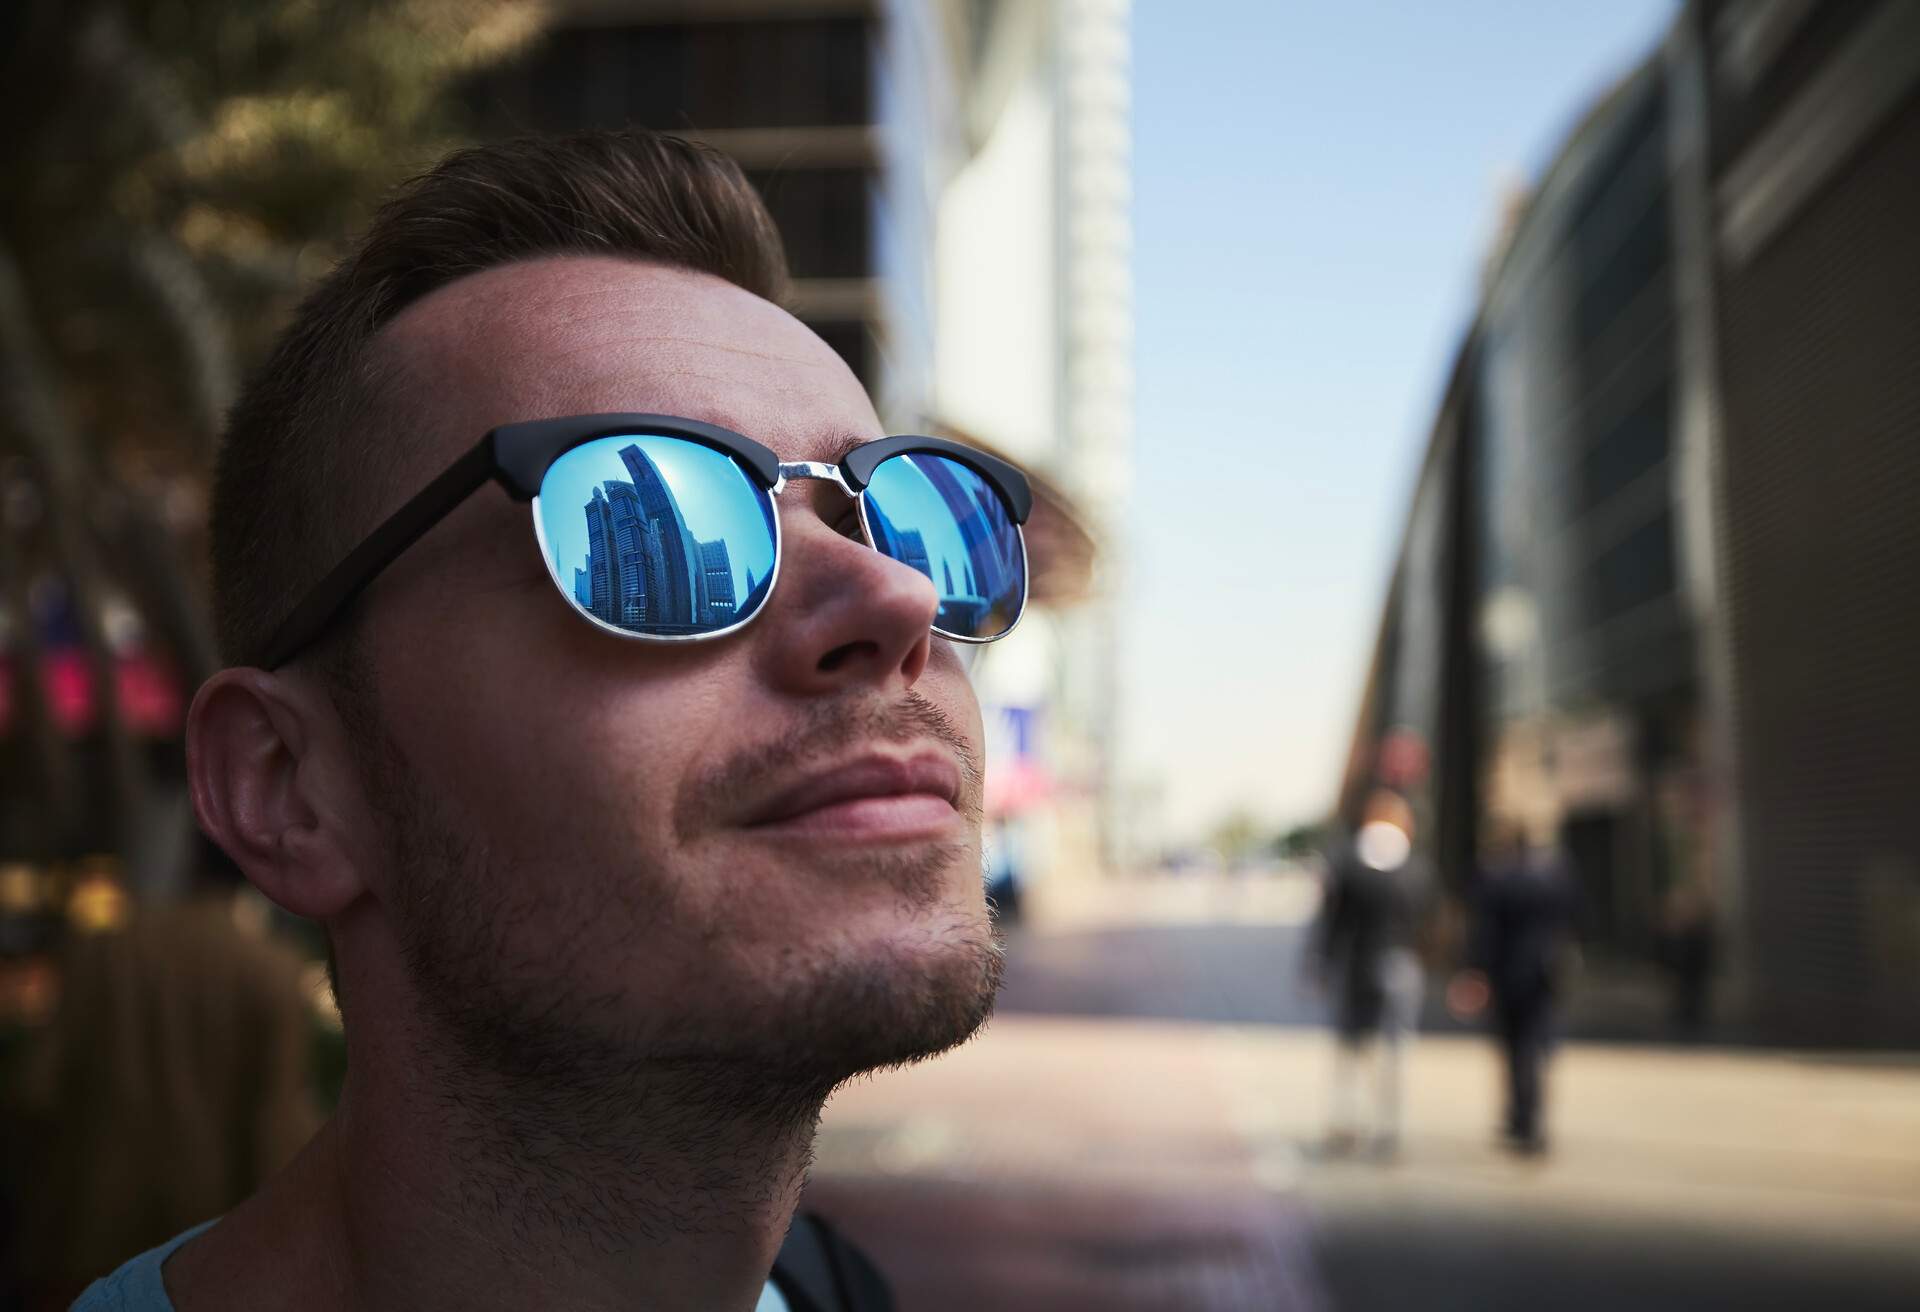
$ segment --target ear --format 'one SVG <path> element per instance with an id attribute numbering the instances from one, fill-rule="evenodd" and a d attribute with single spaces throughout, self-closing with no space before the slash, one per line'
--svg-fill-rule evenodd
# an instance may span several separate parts
<path id="1" fill-rule="evenodd" d="M 196 816 L 205 833 L 223 848 L 262 893 L 289 912 L 318 921 L 333 917 L 367 891 L 349 825 L 358 808 L 358 787 L 332 705 L 312 683 L 252 668 L 229 668 L 216 673 L 198 691 L 189 714 L 187 733 L 189 783 Z"/>

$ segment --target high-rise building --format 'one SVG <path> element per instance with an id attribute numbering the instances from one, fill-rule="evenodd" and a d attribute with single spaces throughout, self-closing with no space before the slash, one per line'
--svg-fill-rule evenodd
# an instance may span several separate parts
<path id="1" fill-rule="evenodd" d="M 703 581 L 699 576 L 696 543 L 674 495 L 652 460 L 638 445 L 630 444 L 618 453 L 631 477 L 640 521 L 644 521 L 645 557 L 649 572 L 646 585 L 648 622 L 654 626 L 699 626 Z"/>
<path id="2" fill-rule="evenodd" d="M 588 566 L 575 569 L 575 594 L 597 617 L 624 626 L 705 628 L 728 623 L 738 607 L 729 549 L 723 540 L 695 541 L 674 499 L 650 458 L 633 445 L 621 453 L 635 481 L 609 480 L 596 487 L 586 509 L 589 550 Z M 684 572 L 679 567 L 681 559 L 690 562 Z M 750 572 L 748 594 L 755 591 Z"/>
<path id="3" fill-rule="evenodd" d="M 931 566 L 923 535 L 917 530 L 895 530 L 890 535 L 895 549 L 890 553 L 896 559 L 914 568 L 931 579 L 932 575 Z"/>
<path id="4" fill-rule="evenodd" d="M 1129 866 L 1142 856 L 1120 801 L 1115 599 L 1120 583 L 1117 559 L 1102 558 L 1097 588 L 1091 581 L 1092 541 L 1121 542 L 1133 459 L 1130 174 L 1130 41 L 1128 0 L 1049 0 L 1045 3 L 971 6 L 960 93 L 966 150 L 938 202 L 935 249 L 934 414 L 957 435 L 984 441 L 1058 488 L 1060 515 L 1029 526 L 1029 541 L 1042 544 L 1029 568 L 1038 604 L 1012 636 L 983 653 L 974 673 L 990 724 L 989 774 L 1035 781 L 1047 789 L 1046 802 L 1018 792 L 998 803 L 1030 866 L 1043 865 L 1047 875 L 1089 874 Z M 1071 518 L 1073 538 L 1088 543 L 1076 581 L 1063 584 L 1058 562 L 1074 554 L 1050 529 Z M 1044 604 L 1063 593 L 1080 595 L 1071 607 Z"/>
<path id="5" fill-rule="evenodd" d="M 1920 7 L 1901 3 L 1734 3 L 1694 0 L 1656 51 L 1582 119 L 1502 239 L 1436 417 L 1385 609 L 1340 801 L 1348 820 L 1380 783 L 1406 791 L 1441 867 L 1463 888 L 1485 838 L 1515 828 L 1564 851 L 1584 886 L 1592 970 L 1654 984 L 1680 933 L 1708 938 L 1724 963 L 1721 1018 L 1756 1037 L 1797 1042 L 1920 1042 L 1909 981 L 1920 952 L 1920 831 L 1911 823 L 1910 781 L 1920 777 L 1920 625 L 1904 599 L 1920 594 L 1920 527 L 1910 491 L 1920 480 L 1920 315 Z"/>
<path id="6" fill-rule="evenodd" d="M 595 616 L 608 623 L 615 623 L 619 615 L 616 606 L 619 548 L 614 534 L 611 509 L 603 490 L 597 486 L 584 509 L 588 534 L 588 573 L 590 593 L 589 609 Z"/>
<path id="7" fill-rule="evenodd" d="M 704 581 L 705 606 L 702 619 L 706 624 L 718 627 L 730 623 L 736 611 L 735 586 L 729 550 L 724 540 L 701 541 L 698 545 L 699 559 Z"/>
<path id="8" fill-rule="evenodd" d="M 738 161 L 764 197 L 782 232 L 794 281 L 789 306 L 848 361 L 891 426 L 910 428 L 925 422 L 931 382 L 931 232 L 934 197 L 955 152 L 949 7 L 901 0 L 736 0 L 703 6 L 672 0 L 564 0 L 554 6 L 551 30 L 520 59 L 475 81 L 468 96 L 472 119 L 483 132 L 557 131 L 636 124 L 705 140 Z"/>
<path id="9" fill-rule="evenodd" d="M 647 577 L 644 535 L 645 527 L 638 495 L 631 484 L 618 480 L 609 480 L 602 484 L 610 510 L 617 564 L 613 603 L 613 610 L 618 622 L 625 625 L 643 622 L 647 617 Z"/>
<path id="10" fill-rule="evenodd" d="M 948 596 L 999 596 L 1016 577 L 1021 566 L 1017 545 L 1002 531 L 1008 522 L 996 505 L 984 505 L 971 494 L 946 462 L 934 459 L 919 463 L 920 471 L 955 518 L 970 557 L 962 563 L 964 592 L 958 593 L 949 585 Z M 977 562 L 987 567 L 987 577 L 976 581 L 970 563 Z"/>

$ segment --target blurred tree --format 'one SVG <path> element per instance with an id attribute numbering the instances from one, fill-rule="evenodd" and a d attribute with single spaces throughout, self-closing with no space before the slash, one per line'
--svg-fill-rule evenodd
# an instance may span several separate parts
<path id="1" fill-rule="evenodd" d="M 1261 827 L 1251 814 L 1241 809 L 1236 809 L 1225 816 L 1215 825 L 1209 837 L 1209 844 L 1230 865 L 1244 860 L 1255 853 L 1258 846 Z"/>
<path id="2" fill-rule="evenodd" d="M 1329 827 L 1325 822 L 1296 825 L 1286 830 L 1274 840 L 1273 849 L 1277 856 L 1287 860 L 1303 860 L 1323 850 L 1329 836 Z"/>
<path id="3" fill-rule="evenodd" d="M 113 798 L 82 796 L 50 748 L 36 784 L 55 815 L 111 812 L 136 828 L 143 784 L 111 678 L 114 604 L 130 601 L 192 685 L 215 664 L 202 580 L 205 476 L 226 407 L 283 316 L 388 187 L 456 143 L 452 84 L 532 40 L 546 19 L 542 0 L 14 0 L 0 9 L 0 241 L 0 475 L 8 484 L 0 604 L 13 615 L 27 697 L 40 696 L 32 588 L 51 576 L 78 598 L 77 615 L 96 670 Z"/>

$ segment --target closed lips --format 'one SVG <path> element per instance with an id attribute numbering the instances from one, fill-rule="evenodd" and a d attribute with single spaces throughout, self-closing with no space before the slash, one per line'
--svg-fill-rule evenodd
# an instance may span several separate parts
<path id="1" fill-rule="evenodd" d="M 748 826 L 774 825 L 831 806 L 863 799 L 913 795 L 935 796 L 956 807 L 960 785 L 960 772 L 950 760 L 929 754 L 906 759 L 869 757 L 807 777 L 751 810 L 745 822 Z"/>

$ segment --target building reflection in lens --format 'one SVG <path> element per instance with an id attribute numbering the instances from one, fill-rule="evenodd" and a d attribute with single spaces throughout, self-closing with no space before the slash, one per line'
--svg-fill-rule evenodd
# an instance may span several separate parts
<path id="1" fill-rule="evenodd" d="M 572 552 L 556 543 L 555 561 L 580 560 L 571 570 L 573 597 L 582 609 L 610 625 L 656 635 L 697 633 L 726 628 L 758 606 L 772 571 L 772 520 L 763 498 L 729 457 L 693 443 L 665 438 L 611 439 L 580 449 L 580 460 L 557 480 L 551 472 L 543 496 L 554 491 L 555 482 L 583 499 L 584 540 L 577 531 L 565 534 L 581 545 Z M 602 477 L 617 470 L 628 477 Z"/>
<path id="2" fill-rule="evenodd" d="M 984 478 L 960 463 L 932 454 L 901 455 L 880 465 L 869 486 L 869 520 L 878 550 L 925 573 L 941 593 L 935 625 L 944 631 L 974 637 L 992 637 L 1009 629 L 1016 618 L 1024 593 L 1024 563 L 1017 530 L 996 490 Z"/>

